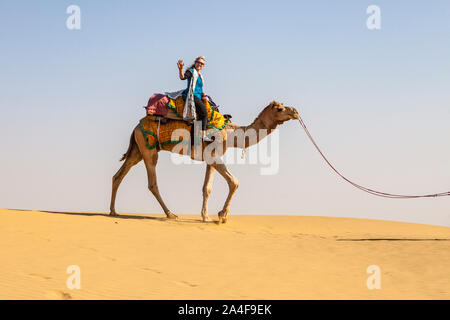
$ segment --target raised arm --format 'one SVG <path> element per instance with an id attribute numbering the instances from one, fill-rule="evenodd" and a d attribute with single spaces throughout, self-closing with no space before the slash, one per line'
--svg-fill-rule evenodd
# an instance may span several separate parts
<path id="1" fill-rule="evenodd" d="M 183 71 L 184 64 L 183 60 L 180 59 L 177 64 L 179 71 L 179 77 L 181 80 L 185 80 L 184 76 L 182 71 Z"/>

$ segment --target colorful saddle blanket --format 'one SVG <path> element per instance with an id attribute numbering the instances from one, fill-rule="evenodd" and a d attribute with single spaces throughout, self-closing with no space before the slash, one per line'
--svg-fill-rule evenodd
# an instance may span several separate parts
<path id="1" fill-rule="evenodd" d="M 176 99 L 169 99 L 167 106 L 170 109 L 180 118 L 180 120 L 164 119 L 165 121 L 159 121 L 148 116 L 142 119 L 139 124 L 141 130 L 146 140 L 148 149 L 152 149 L 158 147 L 164 150 L 171 150 L 174 145 L 183 141 L 180 137 L 177 137 L 172 140 L 172 133 L 177 129 L 184 129 L 190 132 L 191 124 L 183 120 L 183 111 L 185 103 L 182 96 L 181 96 Z M 224 129 L 230 120 L 226 118 L 221 114 L 213 109 L 208 101 L 203 100 L 204 103 L 207 110 L 208 119 L 207 128 L 216 131 Z"/>

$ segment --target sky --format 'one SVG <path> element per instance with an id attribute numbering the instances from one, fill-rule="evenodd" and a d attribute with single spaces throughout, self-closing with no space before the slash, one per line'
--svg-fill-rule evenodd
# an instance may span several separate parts
<path id="1" fill-rule="evenodd" d="M 118 161 L 127 148 L 131 131 L 144 115 L 143 107 L 152 94 L 183 89 L 187 84 L 178 78 L 177 60 L 182 58 L 187 66 L 199 55 L 206 56 L 204 90 L 220 105 L 221 112 L 232 114 L 234 123 L 247 126 L 270 101 L 275 100 L 296 108 L 324 153 L 343 174 L 357 183 L 384 192 L 406 194 L 438 193 L 450 190 L 449 147 L 450 123 L 450 1 L 423 1 L 348 0 L 344 1 L 106 1 L 24 1 L 0 0 L 0 151 L 0 208 L 109 212 L 111 179 L 122 163 Z M 228 167 L 240 183 L 229 214 L 261 214 L 348 217 L 390 220 L 450 226 L 450 197 L 404 200 L 379 198 L 356 189 L 337 176 L 323 161 L 297 122 L 290 121 L 279 127 L 279 171 L 273 175 L 260 175 L 261 164 L 232 164 Z M 174 165 L 169 154 L 161 151 L 157 168 L 159 189 L 166 204 L 175 214 L 200 214 L 205 165 Z M 116 205 L 118 213 L 164 213 L 148 189 L 145 169 L 142 161 L 129 172 L 119 190 Z M 227 194 L 227 184 L 216 174 L 208 212 L 213 216 L 221 209 Z M 81 30 L 71 30 L 66 27 L 67 8 L 75 4 L 81 9 Z M 376 4 L 381 12 L 381 29 L 367 29 L 367 7 Z"/>

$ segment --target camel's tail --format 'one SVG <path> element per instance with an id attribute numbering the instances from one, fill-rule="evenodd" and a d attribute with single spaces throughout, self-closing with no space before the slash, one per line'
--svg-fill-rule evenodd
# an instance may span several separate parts
<path id="1" fill-rule="evenodd" d="M 126 159 L 129 155 L 130 154 L 133 147 L 136 142 L 135 141 L 134 135 L 134 131 L 133 131 L 130 138 L 130 143 L 128 149 L 125 154 L 123 154 L 122 158 L 118 161 L 122 161 Z"/>

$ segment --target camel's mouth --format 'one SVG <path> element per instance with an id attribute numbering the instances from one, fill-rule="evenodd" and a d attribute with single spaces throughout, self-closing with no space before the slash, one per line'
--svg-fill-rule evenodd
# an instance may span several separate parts
<path id="1" fill-rule="evenodd" d="M 297 110 L 293 107 L 286 107 L 288 111 L 289 116 L 291 120 L 298 120 L 299 118 L 299 114 Z"/>

